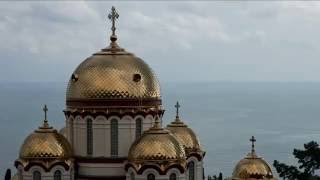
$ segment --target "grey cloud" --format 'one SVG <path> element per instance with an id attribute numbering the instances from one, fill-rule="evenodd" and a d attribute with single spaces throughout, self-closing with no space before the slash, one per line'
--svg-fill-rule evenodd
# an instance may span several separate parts
<path id="1" fill-rule="evenodd" d="M 157 73 L 162 81 L 211 81 L 216 80 L 239 81 L 283 81 L 320 80 L 319 74 L 315 69 L 320 67 L 319 57 L 319 38 L 317 34 L 320 28 L 318 5 L 313 3 L 295 2 L 169 2 L 99 2 L 84 1 L 80 2 L 25 2 L 21 3 L 11 2 L 1 2 L 0 11 L 0 60 L 1 66 L 0 81 L 66 81 L 74 68 L 84 59 L 100 49 L 108 45 L 108 34 L 110 34 L 110 24 L 107 18 L 107 13 L 112 5 L 116 5 L 121 17 L 117 23 L 119 40 L 121 46 L 146 60 Z M 178 67 L 180 76 L 175 76 Z"/>

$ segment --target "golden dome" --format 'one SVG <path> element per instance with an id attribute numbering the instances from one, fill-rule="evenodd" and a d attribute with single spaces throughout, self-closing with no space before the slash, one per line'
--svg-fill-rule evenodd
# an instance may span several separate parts
<path id="1" fill-rule="evenodd" d="M 118 100 L 138 100 L 142 102 L 145 100 L 155 100 L 160 103 L 156 100 L 160 100 L 160 87 L 158 79 L 153 71 L 143 60 L 131 53 L 126 52 L 124 49 L 120 48 L 116 42 L 117 37 L 114 33 L 115 27 L 113 26 L 110 46 L 94 54 L 82 62 L 76 69 L 71 76 L 69 81 L 66 94 L 67 104 L 69 107 L 79 103 L 83 106 L 83 101 L 91 101 Z"/>
<path id="2" fill-rule="evenodd" d="M 177 113 L 175 121 L 171 122 L 171 124 L 167 125 L 167 129 L 174 135 L 176 136 L 178 140 L 182 143 L 186 151 L 187 155 L 194 152 L 202 152 L 201 148 L 200 143 L 196 135 L 193 130 L 188 127 L 184 122 L 180 120 L 178 112 L 178 110 L 180 106 L 178 102 L 177 103 L 175 107 L 177 108 Z"/>
<path id="3" fill-rule="evenodd" d="M 255 142 L 254 136 L 251 140 L 253 141 L 252 147 L 252 151 L 243 159 L 239 161 L 237 165 L 235 167 L 232 175 L 232 179 L 237 180 L 253 180 L 257 179 L 269 180 L 273 180 L 275 179 L 273 175 L 272 170 L 269 164 L 262 158 L 257 156 L 254 149 L 254 140 Z"/>
<path id="4" fill-rule="evenodd" d="M 51 168 L 57 164 L 64 166 L 68 170 L 73 163 L 73 157 L 72 150 L 71 146 L 66 138 L 56 130 L 49 126 L 47 119 L 47 112 L 48 110 L 46 104 L 43 109 L 45 113 L 45 118 L 42 126 L 41 126 L 28 136 L 24 141 L 20 149 L 19 158 L 15 161 L 15 165 L 18 169 L 19 164 L 20 165 L 27 169 L 31 168 L 35 164 L 39 165 L 45 169 L 46 171 L 50 171 Z"/>
<path id="5" fill-rule="evenodd" d="M 19 152 L 20 159 L 33 159 L 37 158 L 42 159 L 67 159 L 71 157 L 72 155 L 72 150 L 70 145 L 68 141 L 64 136 L 48 125 L 46 121 L 45 121 L 44 125 L 36 130 L 32 133 L 25 139 L 23 144 L 20 149 L 20 154 Z"/>
<path id="6" fill-rule="evenodd" d="M 68 85 L 67 94 L 67 100 L 96 99 L 123 99 L 156 98 L 160 98 L 160 85 L 155 75 L 151 69 L 143 60 L 128 53 L 118 53 L 106 52 L 102 51 L 88 58 L 78 66 L 72 75 Z"/>
<path id="7" fill-rule="evenodd" d="M 159 122 L 156 122 L 154 127 L 150 128 L 150 130 L 144 132 L 142 136 L 137 140 L 133 143 L 129 151 L 128 158 L 129 162 L 132 162 L 137 164 L 141 164 L 149 162 L 176 162 L 180 164 L 185 163 L 186 155 L 183 146 L 177 139 L 177 138 L 168 131 L 160 127 Z"/>

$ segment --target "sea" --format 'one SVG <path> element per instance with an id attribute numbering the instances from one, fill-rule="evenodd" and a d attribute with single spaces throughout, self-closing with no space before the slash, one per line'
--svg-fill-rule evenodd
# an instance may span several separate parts
<path id="1" fill-rule="evenodd" d="M 312 82 L 188 82 L 168 83 L 164 82 L 161 87 L 163 103 L 166 110 L 163 119 L 163 126 L 174 120 L 175 114 L 174 106 L 177 100 L 181 104 L 180 113 L 181 119 L 193 129 L 198 136 L 206 153 L 204 161 L 206 175 L 213 175 L 222 172 L 225 177 L 231 176 L 235 164 L 251 150 L 251 144 L 249 140 L 253 135 L 257 138 L 256 151 L 258 155 L 263 157 L 271 166 L 275 159 L 288 164 L 296 165 L 297 163 L 292 154 L 294 148 L 303 149 L 303 144 L 313 140 L 320 142 L 320 83 Z M 57 129 L 63 128 L 65 122 L 63 111 L 65 104 L 65 93 L 67 84 L 63 82 L 29 82 L 13 83 L 0 83 L 0 178 L 4 177 L 6 169 L 10 168 L 14 172 L 14 161 L 18 156 L 20 146 L 25 138 L 42 123 L 44 117 L 42 106 L 47 103 L 49 109 L 48 114 L 49 123 Z"/>

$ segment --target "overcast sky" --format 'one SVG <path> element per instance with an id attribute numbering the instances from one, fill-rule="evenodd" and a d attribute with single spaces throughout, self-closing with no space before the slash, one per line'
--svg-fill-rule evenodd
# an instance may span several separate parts
<path id="1" fill-rule="evenodd" d="M 128 51 L 132 52 L 146 61 L 155 71 L 161 82 L 176 81 L 184 82 L 189 81 L 320 81 L 320 2 L 255 2 L 251 1 L 241 2 L 186 2 L 182 1 L 172 2 L 167 1 L 161 2 L 78 2 L 0 2 L 0 81 L 67 81 L 70 75 L 78 64 L 93 53 L 108 45 L 111 24 L 106 17 L 112 5 L 116 6 L 120 16 L 117 26 L 117 33 L 120 45 Z"/>

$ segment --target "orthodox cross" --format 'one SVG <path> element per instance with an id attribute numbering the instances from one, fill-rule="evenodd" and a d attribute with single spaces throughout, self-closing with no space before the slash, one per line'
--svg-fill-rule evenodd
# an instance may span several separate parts
<path id="1" fill-rule="evenodd" d="M 115 29 L 116 31 L 115 22 L 117 18 L 118 20 L 119 16 L 119 15 L 116 10 L 114 6 L 112 6 L 111 11 L 108 15 L 108 18 L 112 21 L 112 25 L 111 29 L 112 31 L 112 35 L 115 36 Z"/>
<path id="2" fill-rule="evenodd" d="M 256 152 L 255 151 L 255 144 L 256 140 L 254 136 L 252 136 L 250 140 L 252 144 L 252 153 Z"/>
<path id="3" fill-rule="evenodd" d="M 176 110 L 176 118 L 179 118 L 179 108 L 181 107 L 178 101 L 177 102 L 175 106 Z"/>
<path id="4" fill-rule="evenodd" d="M 47 112 L 48 110 L 47 105 L 44 105 L 43 109 L 45 117 L 45 119 L 44 120 L 46 124 L 47 121 Z"/>

